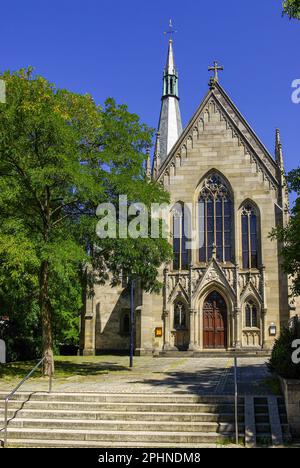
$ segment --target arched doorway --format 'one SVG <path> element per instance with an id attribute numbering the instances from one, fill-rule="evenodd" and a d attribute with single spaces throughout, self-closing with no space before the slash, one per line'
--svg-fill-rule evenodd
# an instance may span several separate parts
<path id="1" fill-rule="evenodd" d="M 174 318 L 173 316 L 174 321 L 173 325 L 175 337 L 174 342 L 176 348 L 180 351 L 187 351 L 189 344 L 189 329 L 187 309 L 184 303 L 179 300 L 174 305 Z"/>
<path id="2" fill-rule="evenodd" d="M 205 300 L 203 307 L 203 347 L 206 349 L 222 349 L 227 347 L 227 307 L 224 298 L 216 291 L 211 292 Z"/>

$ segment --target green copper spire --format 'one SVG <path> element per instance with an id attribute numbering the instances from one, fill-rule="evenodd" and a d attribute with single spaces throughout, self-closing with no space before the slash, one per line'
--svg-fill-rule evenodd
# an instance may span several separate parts
<path id="1" fill-rule="evenodd" d="M 175 66 L 172 35 L 176 32 L 173 27 L 171 19 L 170 21 L 169 30 L 165 33 L 171 35 L 168 44 L 168 50 L 167 59 L 163 75 L 163 91 L 160 116 L 158 128 L 159 135 L 158 140 L 160 150 L 159 153 L 159 158 L 156 163 L 157 167 L 163 162 L 178 139 L 182 132 L 182 125 L 179 105 L 178 82 L 178 74 Z"/>
<path id="2" fill-rule="evenodd" d="M 163 97 L 168 96 L 173 96 L 178 98 L 178 74 L 175 66 L 173 48 L 173 41 L 171 38 L 169 41 L 168 53 L 166 65 L 164 70 L 163 81 Z"/>

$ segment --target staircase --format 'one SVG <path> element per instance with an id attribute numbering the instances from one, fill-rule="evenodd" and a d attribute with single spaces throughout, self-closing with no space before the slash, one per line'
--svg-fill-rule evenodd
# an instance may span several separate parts
<path id="1" fill-rule="evenodd" d="M 162 447 L 214 447 L 219 444 L 227 444 L 235 440 L 234 406 L 232 397 L 203 396 L 180 394 L 115 394 L 93 393 L 35 393 L 19 392 L 9 404 L 8 446 L 21 447 Z M 239 401 L 239 429 L 242 440 L 244 435 L 243 412 L 243 397 Z M 0 427 L 3 427 L 4 411 L 4 394 L 0 394 Z M 3 430 L 0 437 L 3 441 Z"/>
<path id="2" fill-rule="evenodd" d="M 9 403 L 8 446 L 19 447 L 147 447 L 168 448 L 176 447 L 189 448 L 213 447 L 230 444 L 235 441 L 234 399 L 230 396 L 204 396 L 188 394 L 147 393 L 143 394 L 69 393 L 36 393 L 20 392 Z M 238 399 L 239 441 L 249 447 L 279 445 L 290 440 L 284 402 L 281 397 L 259 397 L 245 396 Z M 0 392 L 0 429 L 3 427 L 5 394 Z M 3 440 L 3 430 L 0 431 L 0 440 Z"/>

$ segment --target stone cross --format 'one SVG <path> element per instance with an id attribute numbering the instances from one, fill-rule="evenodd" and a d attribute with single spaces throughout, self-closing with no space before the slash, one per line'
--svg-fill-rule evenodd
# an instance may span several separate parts
<path id="1" fill-rule="evenodd" d="M 208 68 L 208 71 L 214 71 L 214 79 L 217 83 L 218 81 L 218 71 L 222 71 L 224 70 L 223 66 L 218 65 L 218 62 L 216 61 L 214 61 L 214 65 Z"/>

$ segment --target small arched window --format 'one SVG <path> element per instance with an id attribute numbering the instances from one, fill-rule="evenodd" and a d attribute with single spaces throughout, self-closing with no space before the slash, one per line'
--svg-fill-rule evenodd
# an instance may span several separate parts
<path id="1" fill-rule="evenodd" d="M 221 262 L 227 262 L 232 261 L 232 202 L 230 193 L 224 181 L 217 174 L 211 174 L 204 182 L 199 198 L 199 243 L 200 241 L 199 258 L 200 262 L 209 262 L 212 257 L 215 248 L 217 259 Z"/>
<path id="2" fill-rule="evenodd" d="M 125 336 L 130 334 L 130 309 L 123 309 L 121 313 L 120 322 L 120 334 Z"/>
<path id="3" fill-rule="evenodd" d="M 251 300 L 246 303 L 245 308 L 245 326 L 248 328 L 258 328 L 258 314 L 257 307 L 253 300 Z"/>
<path id="4" fill-rule="evenodd" d="M 242 264 L 244 269 L 258 268 L 258 258 L 259 254 L 258 249 L 258 221 L 256 211 L 252 205 L 248 203 L 242 209 Z"/>
<path id="5" fill-rule="evenodd" d="M 184 305 L 181 301 L 180 301 L 175 304 L 174 311 L 174 329 L 177 330 L 182 330 L 187 328 L 187 320 L 186 309 Z"/>
<path id="6" fill-rule="evenodd" d="M 187 208 L 184 209 L 182 203 L 177 203 L 173 211 L 173 270 L 186 270 L 189 268 L 190 260 L 190 247 L 189 243 L 190 217 Z"/>

